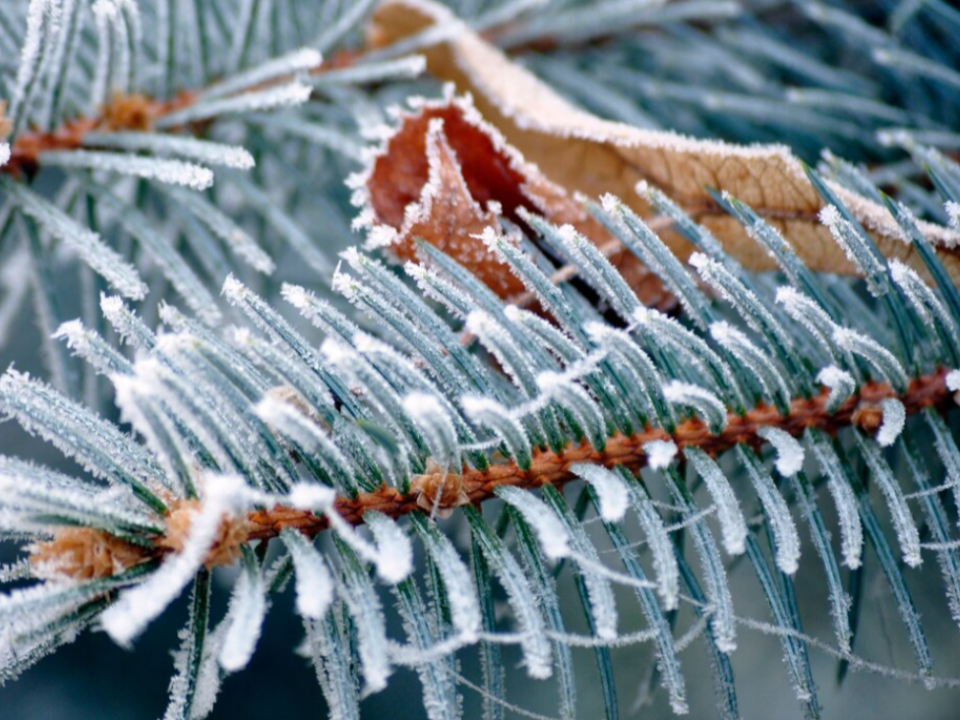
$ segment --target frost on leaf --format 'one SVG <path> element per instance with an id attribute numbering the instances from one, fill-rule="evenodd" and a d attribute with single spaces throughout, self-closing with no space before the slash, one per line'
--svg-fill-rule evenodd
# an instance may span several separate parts
<path id="1" fill-rule="evenodd" d="M 654 470 L 660 470 L 669 466 L 676 456 L 677 452 L 677 445 L 672 441 L 658 440 L 654 440 L 644 444 L 644 451 L 647 455 L 647 461 L 649 466 Z"/>
<path id="2" fill-rule="evenodd" d="M 775 466 L 778 472 L 785 477 L 790 477 L 797 474 L 803 467 L 805 455 L 803 447 L 795 438 L 785 431 L 774 427 L 760 427 L 757 434 L 772 445 L 776 452 Z"/>
<path id="3" fill-rule="evenodd" d="M 571 471 L 578 475 L 592 485 L 598 497 L 601 517 L 606 522 L 620 522 L 626 512 L 629 499 L 627 486 L 620 477 L 605 467 L 588 463 L 578 463 L 571 466 Z"/>
<path id="4" fill-rule="evenodd" d="M 712 140 L 696 140 L 673 133 L 641 129 L 599 118 L 568 103 L 545 84 L 472 31 L 464 30 L 450 39 L 425 49 L 428 73 L 454 83 L 458 91 L 472 95 L 481 114 L 550 179 L 572 193 L 580 192 L 593 199 L 609 192 L 619 197 L 641 216 L 651 214 L 649 204 L 633 190 L 640 180 L 653 184 L 710 230 L 739 262 L 751 270 L 774 270 L 773 260 L 759 252 L 743 227 L 716 206 L 706 188 L 723 190 L 754 208 L 789 239 L 799 255 L 813 270 L 852 274 L 858 272 L 816 217 L 824 204 L 799 162 L 784 145 L 740 146 Z M 401 41 L 431 26 L 449 25 L 453 19 L 449 10 L 430 0 L 388 0 L 375 12 L 368 37 L 373 45 L 380 47 Z M 910 250 L 888 212 L 879 205 L 831 182 L 829 186 L 871 234 L 885 257 L 900 257 L 920 270 L 920 261 Z M 956 231 L 927 223 L 923 228 L 954 281 L 960 278 L 960 258 L 955 251 Z M 693 247 L 676 232 L 663 232 L 663 240 L 685 261 Z"/>
<path id="5" fill-rule="evenodd" d="M 954 393 L 954 401 L 960 406 L 960 370 L 955 369 L 948 372 L 945 378 L 945 381 L 947 389 Z"/>
<path id="6" fill-rule="evenodd" d="M 296 605 L 298 613 L 304 618 L 315 619 L 322 619 L 333 600 L 334 580 L 322 556 L 302 534 L 292 529 L 284 529 L 281 536 L 290 553 L 296 573 Z"/>
<path id="7" fill-rule="evenodd" d="M 375 157 L 365 176 L 358 178 L 358 191 L 354 201 L 366 206 L 360 216 L 371 228 L 367 243 L 375 246 L 388 245 L 402 260 L 416 257 L 416 239 L 426 240 L 451 256 L 504 298 L 524 292 L 523 283 L 505 268 L 479 237 L 486 228 L 498 228 L 499 216 L 526 227 L 519 210 L 530 210 L 556 225 L 569 224 L 598 245 L 612 241 L 610 235 L 565 188 L 550 181 L 503 138 L 499 131 L 483 120 L 468 98 L 448 98 L 438 101 L 417 100 L 414 112 L 402 116 L 398 126 Z M 670 301 L 659 280 L 627 252 L 622 250 L 611 259 L 645 303 L 657 306 Z"/>
<path id="8" fill-rule="evenodd" d="M 881 401 L 882 415 L 882 421 L 876 439 L 880 447 L 887 447 L 894 444 L 904 428 L 906 420 L 906 410 L 902 402 L 895 398 L 886 398 Z"/>

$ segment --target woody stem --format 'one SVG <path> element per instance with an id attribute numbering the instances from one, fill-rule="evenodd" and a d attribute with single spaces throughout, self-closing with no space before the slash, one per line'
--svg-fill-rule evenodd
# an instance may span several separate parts
<path id="1" fill-rule="evenodd" d="M 534 452 L 531 467 L 525 471 L 512 462 L 495 465 L 485 470 L 468 469 L 461 476 L 447 476 L 446 482 L 460 482 L 470 502 L 476 505 L 494 496 L 496 487 L 504 485 L 535 488 L 548 484 L 559 486 L 575 478 L 569 467 L 576 463 L 587 462 L 607 466 L 622 465 L 635 471 L 645 465 L 644 444 L 654 440 L 672 440 L 680 448 L 693 445 L 715 456 L 740 443 L 759 446 L 758 430 L 765 427 L 780 428 L 796 438 L 802 436 L 808 427 L 833 434 L 845 427 L 857 427 L 866 432 L 876 432 L 881 422 L 879 403 L 886 398 L 898 398 L 910 415 L 929 407 L 943 410 L 954 402 L 952 393 L 946 386 L 946 369 L 915 378 L 900 397 L 887 383 L 873 382 L 865 384 L 857 395 L 850 398 L 833 414 L 826 412 L 827 391 L 809 399 L 798 398 L 792 401 L 788 415 L 782 415 L 773 407 L 760 405 L 741 415 L 730 413 L 726 427 L 718 434 L 713 434 L 701 420 L 693 418 L 680 423 L 673 433 L 650 427 L 629 436 L 615 434 L 600 451 L 586 442 L 569 446 L 558 452 L 539 450 Z M 340 515 L 352 525 L 362 524 L 365 511 L 374 510 L 396 518 L 422 509 L 418 492 L 402 493 L 394 487 L 385 486 L 376 491 L 338 499 L 335 506 Z M 327 521 L 306 511 L 279 506 L 269 510 L 251 512 L 247 518 L 254 528 L 249 539 L 270 539 L 286 528 L 295 528 L 312 537 L 327 527 Z M 436 487 L 444 478 L 439 473 L 434 476 L 419 476 L 420 485 Z"/>

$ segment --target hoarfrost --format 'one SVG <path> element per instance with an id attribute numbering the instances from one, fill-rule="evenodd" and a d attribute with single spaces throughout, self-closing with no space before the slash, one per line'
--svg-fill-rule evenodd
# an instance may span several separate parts
<path id="1" fill-rule="evenodd" d="M 605 522 L 619 522 L 623 517 L 628 507 L 629 493 L 628 488 L 620 477 L 605 467 L 586 463 L 578 463 L 570 466 L 570 471 L 587 481 L 595 488 L 598 497 L 601 517 Z"/>
<path id="2" fill-rule="evenodd" d="M 777 470 L 783 477 L 790 477 L 798 473 L 803 467 L 805 452 L 802 445 L 792 436 L 782 429 L 771 427 L 762 427 L 757 432 L 758 436 L 768 441 L 774 448 L 777 453 L 775 464 Z"/>

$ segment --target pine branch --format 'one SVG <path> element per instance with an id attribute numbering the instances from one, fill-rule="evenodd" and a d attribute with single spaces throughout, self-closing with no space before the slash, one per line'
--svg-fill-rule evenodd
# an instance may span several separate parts
<path id="1" fill-rule="evenodd" d="M 172 99 L 168 100 L 139 95 L 126 96 L 119 94 L 112 96 L 99 115 L 73 119 L 52 130 L 35 130 L 18 133 L 12 146 L 9 161 L 0 167 L 0 172 L 18 177 L 22 174 L 33 176 L 39 171 L 41 164 L 40 155 L 47 152 L 77 150 L 87 145 L 86 137 L 101 132 L 120 132 L 129 131 L 146 132 L 152 130 L 168 116 L 177 113 L 188 112 L 199 102 L 208 98 L 212 89 L 216 89 L 220 83 L 215 82 L 209 87 L 182 90 Z M 317 75 L 350 67 L 363 60 L 363 54 L 355 50 L 342 50 L 333 57 L 305 70 L 310 74 Z M 241 88 L 243 92 L 255 93 L 290 82 L 294 76 L 287 74 Z M 201 135 L 204 123 L 193 123 L 192 132 Z"/>
<path id="2" fill-rule="evenodd" d="M 653 427 L 629 436 L 614 435 L 601 450 L 584 441 L 557 451 L 535 450 L 528 468 L 521 468 L 514 462 L 494 465 L 484 470 L 465 469 L 462 474 L 440 471 L 414 476 L 410 493 L 388 486 L 350 498 L 338 497 L 333 506 L 346 523 L 356 526 L 364 523 L 364 513 L 374 511 L 395 519 L 414 512 L 433 514 L 467 504 L 477 505 L 496 496 L 496 488 L 506 485 L 535 490 L 547 484 L 559 487 L 580 476 L 570 468 L 584 462 L 605 467 L 623 467 L 635 473 L 648 463 L 647 443 L 658 441 L 672 442 L 680 450 L 691 446 L 716 457 L 741 443 L 756 448 L 765 441 L 759 436 L 775 428 L 800 439 L 811 428 L 831 435 L 852 426 L 874 435 L 882 425 L 882 401 L 891 397 L 900 401 L 909 417 L 930 408 L 943 412 L 955 406 L 954 392 L 946 386 L 947 369 L 913 379 L 904 394 L 898 394 L 888 383 L 869 382 L 831 413 L 827 409 L 829 391 L 825 388 L 816 397 L 793 399 L 786 417 L 770 406 L 759 406 L 741 415 L 730 413 L 724 431 L 715 435 L 699 417 L 684 421 L 671 433 Z M 329 527 L 328 519 L 295 507 L 278 507 L 250 512 L 245 519 L 226 519 L 222 537 L 204 563 L 209 567 L 233 563 L 238 555 L 239 544 L 278 537 L 284 530 L 294 529 L 311 538 Z M 173 530 L 156 539 L 153 550 L 126 548 L 131 554 L 121 561 L 113 552 L 88 554 L 99 565 L 94 567 L 61 562 L 66 576 L 82 578 L 103 577 L 128 570 L 134 562 L 153 560 L 179 548 L 187 530 L 179 513 Z M 91 531 L 90 541 L 82 539 L 82 530 L 64 530 L 64 538 L 41 544 L 32 557 L 37 567 L 56 561 L 61 554 L 75 555 L 75 545 L 99 543 L 99 531 Z M 106 556 L 116 558 L 113 564 L 102 565 Z"/>
<path id="3" fill-rule="evenodd" d="M 339 47 L 375 3 L 318 3 L 241 1 L 233 16 L 218 2 L 97 0 L 25 0 L 0 17 L 0 47 L 22 57 L 14 75 L 0 78 L 12 101 L 1 144 L 0 252 L 17 261 L 0 274 L 0 321 L 16 314 L 23 277 L 30 277 L 56 388 L 13 369 L 0 376 L 0 410 L 83 466 L 77 477 L 0 456 L 0 538 L 30 543 L 27 558 L 0 570 L 2 582 L 40 581 L 0 595 L 0 684 L 96 623 L 126 647 L 190 585 L 194 596 L 175 659 L 168 720 L 208 715 L 224 678 L 250 663 L 272 597 L 292 578 L 309 654 L 334 719 L 360 718 L 362 696 L 385 689 L 399 666 L 417 670 L 430 720 L 462 716 L 460 651 L 480 649 L 485 713 L 495 719 L 507 708 L 503 644 L 515 644 L 530 679 L 557 677 L 561 716 L 575 717 L 583 667 L 571 658 L 582 647 L 594 654 L 608 720 L 619 716 L 615 648 L 649 641 L 655 657 L 644 694 L 662 686 L 675 713 L 689 711 L 683 651 L 701 634 L 710 651 L 720 713 L 739 716 L 731 658 L 743 625 L 777 635 L 798 701 L 810 717 L 821 712 L 810 652 L 824 649 L 852 666 L 942 685 L 911 589 L 937 558 L 944 603 L 959 626 L 960 550 L 949 521 L 960 498 L 960 450 L 949 426 L 960 388 L 960 301 L 956 249 L 960 172 L 948 156 L 920 143 L 955 143 L 956 80 L 943 27 L 960 30 L 960 14 L 941 2 L 900 4 L 881 27 L 852 14 L 854 5 L 736 6 L 723 0 L 467 3 L 468 21 L 426 0 L 380 2 L 360 50 Z M 917 664 L 913 674 L 855 657 L 859 581 L 874 575 L 885 581 Z M 801 625 L 802 533 L 808 529 L 822 570 L 834 642 L 808 636 Z M 368 166 L 349 181 L 370 255 L 348 246 L 334 271 L 328 235 L 350 219 L 340 181 L 360 161 Z M 772 621 L 739 617 L 735 604 L 748 576 L 726 571 L 743 560 L 753 568 Z M 82 321 L 61 317 L 70 291 L 59 247 L 82 255 Z M 211 567 L 240 564 L 224 619 L 212 626 Z M 815 171 L 802 165 L 825 146 L 874 165 L 864 168 L 827 154 Z M 99 416 L 109 384 L 128 432 Z M 570 603 L 584 611 L 587 634 L 567 631 Z M 626 628 L 634 619 L 619 588 L 639 601 L 646 626 Z M 86 364 L 81 405 L 72 362 L 59 342 Z M 273 306 L 278 295 L 300 312 L 303 329 Z M 387 621 L 383 590 L 393 594 L 403 627 Z M 124 297 L 101 296 L 92 267 Z M 168 281 L 194 315 L 166 303 Z M 409 82 L 424 70 L 456 87 Z M 745 145 L 690 140 L 663 127 Z M 576 482 L 580 499 L 569 504 L 562 491 Z M 383 144 L 366 151 L 359 129 Z M 869 546 L 880 564 L 863 564 Z"/>
<path id="4" fill-rule="evenodd" d="M 754 447 L 763 444 L 757 432 L 766 427 L 782 430 L 800 439 L 809 427 L 832 435 L 847 427 L 857 427 L 870 434 L 876 433 L 882 422 L 880 403 L 887 398 L 896 398 L 903 403 L 909 416 L 930 408 L 945 412 L 955 404 L 952 391 L 945 384 L 946 370 L 915 378 L 904 395 L 899 395 L 886 383 L 870 382 L 832 414 L 826 411 L 828 390 L 813 398 L 796 399 L 791 403 L 789 415 L 785 417 L 769 406 L 756 407 L 742 415 L 730 414 L 724 430 L 719 435 L 711 433 L 704 422 L 697 418 L 681 422 L 673 433 L 651 428 L 627 437 L 614 435 L 601 451 L 586 442 L 569 446 L 560 451 L 536 451 L 528 469 L 522 469 L 514 463 L 496 465 L 484 471 L 469 471 L 459 475 L 441 472 L 415 476 L 413 493 L 402 494 L 393 487 L 351 498 L 339 498 L 335 504 L 345 521 L 355 525 L 362 523 L 364 513 L 372 509 L 394 518 L 417 510 L 427 512 L 454 507 L 461 491 L 475 505 L 495 496 L 495 487 L 509 485 L 532 489 L 548 484 L 559 486 L 577 477 L 570 466 L 583 462 L 609 467 L 620 466 L 636 472 L 647 464 L 648 458 L 644 446 L 653 441 L 671 441 L 679 448 L 696 447 L 715 457 L 741 443 Z M 285 526 L 284 509 L 278 509 L 279 517 L 275 523 L 269 513 L 255 513 L 250 521 L 264 529 L 252 531 L 251 538 L 263 539 L 273 536 Z M 294 520 L 297 529 L 312 535 L 317 531 L 304 521 Z M 325 528 L 326 524 L 318 519 L 317 528 Z"/>

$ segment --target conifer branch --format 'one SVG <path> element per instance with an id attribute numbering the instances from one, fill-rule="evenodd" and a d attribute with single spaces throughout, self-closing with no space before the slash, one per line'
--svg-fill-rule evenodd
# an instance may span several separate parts
<path id="1" fill-rule="evenodd" d="M 834 412 L 827 412 L 828 389 L 811 398 L 794 398 L 788 415 L 783 416 L 773 406 L 760 405 L 740 415 L 731 412 L 724 430 L 714 435 L 699 417 L 680 422 L 672 434 L 660 428 L 649 428 L 629 436 L 613 435 L 599 451 L 586 441 L 556 451 L 534 450 L 529 468 L 523 470 L 515 462 L 497 463 L 484 470 L 468 469 L 458 475 L 438 470 L 414 477 L 409 494 L 389 486 L 351 498 L 337 497 L 333 507 L 346 523 L 356 526 L 365 523 L 364 514 L 373 511 L 395 519 L 414 512 L 445 512 L 464 504 L 478 505 L 496 496 L 496 488 L 509 485 L 532 490 L 549 484 L 558 487 L 579 477 L 571 468 L 581 462 L 607 467 L 621 466 L 635 473 L 648 463 L 644 446 L 653 441 L 671 441 L 681 450 L 692 446 L 715 457 L 741 443 L 758 449 L 763 440 L 757 431 L 781 430 L 798 439 L 810 428 L 832 435 L 850 426 L 871 434 L 878 432 L 882 419 L 881 401 L 893 397 L 902 403 L 908 416 L 930 408 L 943 412 L 956 405 L 955 393 L 946 386 L 947 371 L 942 369 L 913 379 L 902 396 L 885 382 L 868 382 Z M 167 532 L 156 540 L 153 548 L 138 548 L 128 545 L 107 555 L 105 550 L 78 554 L 77 546 L 102 544 L 104 534 L 95 530 L 71 529 L 63 531 L 52 541 L 40 544 L 31 559 L 39 567 L 50 562 L 67 576 L 79 578 L 105 577 L 122 572 L 140 562 L 156 559 L 179 549 L 190 526 L 182 507 L 170 517 Z M 250 512 L 245 518 L 225 518 L 221 536 L 206 559 L 207 567 L 233 563 L 239 555 L 239 544 L 272 539 L 292 528 L 311 538 L 329 527 L 329 520 L 304 509 L 279 506 Z M 117 558 L 115 564 L 104 566 L 105 557 Z M 196 512 L 196 502 L 187 508 Z"/>
<path id="2" fill-rule="evenodd" d="M 11 148 L 9 161 L 0 167 L 0 172 L 17 177 L 23 174 L 30 176 L 35 175 L 40 167 L 40 155 L 45 152 L 76 150 L 84 146 L 86 136 L 98 132 L 147 131 L 153 129 L 157 122 L 168 115 L 191 108 L 204 94 L 205 87 L 180 90 L 174 98 L 167 100 L 154 98 L 139 94 L 129 95 L 115 94 L 98 115 L 67 120 L 64 124 L 52 130 L 28 130 L 17 135 Z M 356 50 L 342 50 L 306 72 L 316 75 L 349 67 L 363 59 L 363 52 Z M 280 86 L 289 81 L 292 76 L 283 76 L 243 89 L 246 93 Z"/>
<path id="3" fill-rule="evenodd" d="M 0 375 L 0 412 L 80 466 L 72 474 L 0 454 L 0 542 L 19 544 L 21 559 L 1 570 L 0 686 L 95 623 L 126 648 L 183 593 L 193 596 L 175 660 L 166 720 L 197 720 L 210 714 L 224 678 L 249 664 L 274 595 L 291 580 L 311 659 L 333 719 L 360 720 L 362 698 L 387 688 L 397 667 L 417 671 L 429 720 L 463 718 L 462 686 L 481 690 L 490 720 L 508 708 L 504 644 L 516 645 L 530 680 L 555 678 L 560 717 L 576 718 L 584 668 L 573 652 L 595 652 L 607 719 L 618 717 L 615 647 L 649 641 L 655 655 L 642 696 L 659 683 L 675 714 L 689 713 L 684 650 L 699 636 L 710 653 L 720 716 L 739 718 L 738 692 L 731 661 L 744 622 L 776 636 L 795 695 L 809 718 L 821 712 L 810 654 L 817 647 L 855 664 L 860 578 L 885 580 L 917 664 L 915 672 L 857 664 L 933 685 L 943 639 L 927 644 L 929 582 L 960 627 L 960 548 L 952 518 L 960 501 L 960 451 L 952 424 L 960 398 L 960 170 L 954 163 L 959 51 L 943 41 L 960 17 L 946 2 L 906 3 L 865 17 L 855 2 L 787 3 L 483 0 L 276 1 L 234 0 L 21 0 L 0 16 L 0 47 L 21 61 L 0 74 L 0 195 L 0 345 L 31 294 L 52 383 L 12 368 Z M 806 606 L 828 611 L 833 641 L 804 633 Z M 239 568 L 223 618 L 211 568 Z M 770 618 L 741 618 L 736 596 L 761 590 Z M 483 686 L 460 676 L 459 652 L 479 650 Z M 565 628 L 579 601 L 588 632 Z M 924 624 L 910 592 L 924 592 Z M 384 610 L 391 592 L 402 627 Z M 726 572 L 741 560 L 756 574 Z"/>

